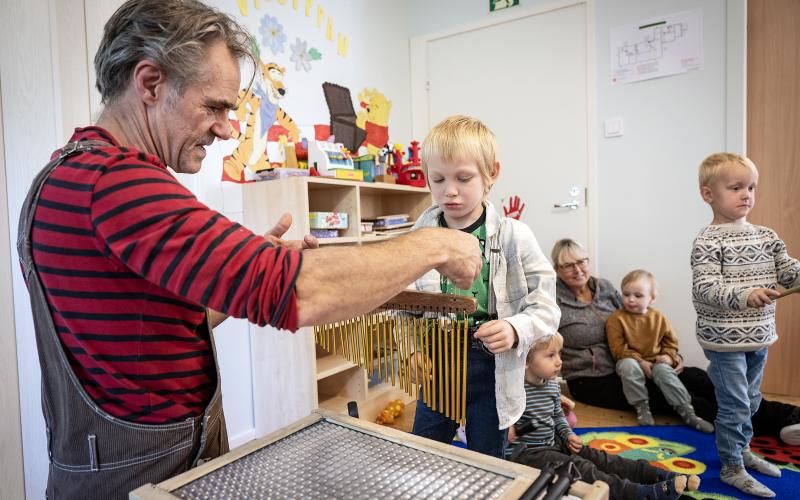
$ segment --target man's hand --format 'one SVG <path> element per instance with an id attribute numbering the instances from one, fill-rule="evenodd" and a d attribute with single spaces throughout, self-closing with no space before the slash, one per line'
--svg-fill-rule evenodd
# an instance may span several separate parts
<path id="1" fill-rule="evenodd" d="M 422 352 L 414 352 L 408 359 L 408 367 L 412 383 L 415 384 L 420 384 L 431 378 L 432 367 L 431 363 Z"/>
<path id="2" fill-rule="evenodd" d="M 765 288 L 757 288 L 750 293 L 747 298 L 747 303 L 748 307 L 757 308 L 762 308 L 772 303 L 772 299 L 776 298 L 781 294 L 776 290 Z"/>
<path id="3" fill-rule="evenodd" d="M 581 438 L 575 434 L 570 434 L 567 439 L 567 445 L 569 449 L 572 453 L 577 454 L 582 450 L 583 444 Z"/>
<path id="4" fill-rule="evenodd" d="M 444 250 L 445 261 L 436 268 L 440 273 L 449 279 L 459 288 L 463 290 L 469 289 L 472 284 L 480 274 L 482 262 L 479 244 L 476 237 L 459 230 L 432 228 L 425 234 L 437 239 L 434 248 Z"/>
<path id="5" fill-rule="evenodd" d="M 513 327 L 508 321 L 502 320 L 493 320 L 487 322 L 480 326 L 473 336 L 482 341 L 485 347 L 494 354 L 502 353 L 510 350 L 516 343 L 518 339 L 517 333 Z"/>
<path id="6" fill-rule="evenodd" d="M 672 358 L 668 355 L 664 354 L 662 354 L 655 357 L 655 363 L 666 364 L 671 367 L 673 366 L 673 362 Z"/>
<path id="7" fill-rule="evenodd" d="M 652 371 L 653 363 L 650 362 L 645 360 L 640 360 L 639 364 L 646 377 L 646 378 L 651 379 L 652 377 Z"/>
<path id="8" fill-rule="evenodd" d="M 265 239 L 275 246 L 282 246 L 288 249 L 300 251 L 310 249 L 314 249 L 319 247 L 319 241 L 313 236 L 309 235 L 305 235 L 303 240 L 283 240 L 282 237 L 290 228 L 292 221 L 292 216 L 288 212 L 282 214 L 275 226 L 269 230 L 264 234 Z"/>
<path id="9" fill-rule="evenodd" d="M 508 433 L 507 440 L 508 438 L 508 443 L 511 444 L 515 441 L 516 441 L 517 437 L 516 431 L 514 426 L 513 425 L 508 428 Z"/>

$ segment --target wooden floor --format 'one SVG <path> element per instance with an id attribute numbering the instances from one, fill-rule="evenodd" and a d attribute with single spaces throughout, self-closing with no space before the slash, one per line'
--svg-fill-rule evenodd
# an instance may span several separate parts
<path id="1" fill-rule="evenodd" d="M 578 418 L 578 427 L 606 427 L 629 426 L 637 425 L 634 413 L 600 408 L 576 402 L 575 412 Z M 390 427 L 409 432 L 412 428 L 415 407 L 415 403 L 409 403 L 403 413 Z M 764 394 L 764 399 L 783 402 L 800 406 L 800 397 Z M 680 425 L 681 421 L 677 416 L 655 415 L 656 425 Z"/>

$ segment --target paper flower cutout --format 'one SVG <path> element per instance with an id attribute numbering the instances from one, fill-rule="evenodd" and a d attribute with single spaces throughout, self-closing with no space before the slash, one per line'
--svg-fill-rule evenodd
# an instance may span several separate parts
<path id="1" fill-rule="evenodd" d="M 273 54 L 284 53 L 284 43 L 287 38 L 283 30 L 283 26 L 278 21 L 276 17 L 265 15 L 261 20 L 259 31 L 262 36 L 262 45 L 269 47 Z"/>

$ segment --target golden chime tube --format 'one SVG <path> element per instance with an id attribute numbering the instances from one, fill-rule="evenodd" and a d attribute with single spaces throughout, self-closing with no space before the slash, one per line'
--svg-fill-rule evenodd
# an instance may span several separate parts
<path id="1" fill-rule="evenodd" d="M 386 379 L 383 376 L 381 354 L 382 341 L 381 333 L 382 317 L 379 313 L 375 317 L 375 328 L 377 357 L 377 361 L 378 377 L 382 380 Z"/>
<path id="2" fill-rule="evenodd" d="M 438 411 L 442 412 L 444 408 L 444 399 L 443 380 L 444 374 L 442 370 L 443 366 L 443 337 L 444 333 L 440 325 L 437 332 L 438 356 L 438 363 L 437 367 L 438 375 Z M 446 330 L 446 323 L 444 327 Z"/>
<path id="3" fill-rule="evenodd" d="M 392 385 L 397 385 L 396 378 L 395 360 L 394 353 L 396 342 L 394 332 L 397 327 L 397 322 L 396 318 L 392 318 L 389 320 L 391 323 L 391 327 L 388 336 L 389 343 L 390 365 L 390 369 L 392 377 Z"/>
<path id="4" fill-rule="evenodd" d="M 357 364 L 360 366 L 366 366 L 365 351 L 365 326 L 363 321 L 357 320 L 358 332 L 358 360 Z"/>
<path id="5" fill-rule="evenodd" d="M 340 355 L 344 358 L 345 335 L 344 325 L 344 321 L 340 321 L 338 324 L 339 345 Z"/>
<path id="6" fill-rule="evenodd" d="M 384 379 L 388 381 L 390 376 L 388 368 L 389 368 L 387 353 L 388 348 L 387 341 L 387 325 L 388 319 L 385 314 L 382 319 L 382 333 L 383 339 L 384 361 Z"/>
<path id="7" fill-rule="evenodd" d="M 399 318 L 399 334 L 397 351 L 398 367 L 400 374 L 400 387 L 405 391 L 407 391 L 406 379 L 407 365 L 403 358 L 407 353 L 405 345 L 407 321 L 407 317 L 403 316 Z"/>
<path id="8" fill-rule="evenodd" d="M 414 324 L 414 356 L 418 362 L 420 357 L 415 354 L 419 350 L 419 338 L 422 334 L 422 318 L 417 318 Z M 423 369 L 425 365 L 423 360 L 423 365 L 421 366 L 417 362 L 417 370 L 415 374 L 417 380 L 414 383 L 414 399 L 419 399 L 419 390 L 421 386 L 422 380 Z"/>
<path id="9" fill-rule="evenodd" d="M 373 326 L 374 316 L 371 314 L 367 316 L 367 341 L 368 347 L 367 351 L 368 355 L 368 373 L 371 377 L 374 373 L 374 330 Z"/>
<path id="10" fill-rule="evenodd" d="M 424 397 L 423 403 L 430 406 L 431 402 L 430 393 L 430 381 L 431 377 L 430 372 L 431 361 L 430 354 L 429 329 L 431 325 L 429 320 L 425 320 L 424 325 L 422 348 L 424 355 L 424 380 L 423 378 L 424 387 L 423 391 Z"/>
<path id="11" fill-rule="evenodd" d="M 355 358 L 354 362 L 359 366 L 363 366 L 363 322 L 359 321 L 359 317 L 354 319 L 355 333 Z"/>
<path id="12" fill-rule="evenodd" d="M 370 375 L 374 375 L 375 369 L 375 351 L 377 342 L 376 341 L 376 324 L 377 316 L 373 314 L 369 318 L 370 327 L 369 328 L 369 341 L 370 347 L 369 351 L 370 357 Z"/>
<path id="13" fill-rule="evenodd" d="M 405 336 L 403 331 L 405 326 L 405 317 L 400 317 L 398 321 L 399 327 L 399 334 L 400 336 L 397 340 L 397 362 L 399 378 L 399 385 L 401 389 L 405 390 L 405 364 L 403 361 L 402 356 L 404 349 L 404 345 L 403 341 Z"/>
<path id="14" fill-rule="evenodd" d="M 444 390 L 445 402 L 442 414 L 443 413 L 447 414 L 450 410 L 450 399 L 451 393 L 450 388 L 452 380 L 449 376 L 450 368 L 450 360 L 448 344 L 451 343 L 452 322 L 448 319 L 445 324 L 444 339 L 444 369 L 445 377 Z"/>
<path id="15" fill-rule="evenodd" d="M 460 325 L 457 322 L 454 346 L 455 351 L 456 363 L 455 374 L 452 380 L 455 385 L 455 390 L 456 394 L 455 399 L 455 410 L 453 414 L 454 420 L 458 423 L 460 420 L 460 408 L 461 394 L 459 381 L 460 379 L 460 372 L 462 368 L 464 360 L 461 357 L 461 347 L 460 349 L 462 338 Z"/>
<path id="16" fill-rule="evenodd" d="M 355 345 L 356 339 L 354 329 L 354 319 L 348 319 L 347 331 L 348 333 L 348 358 L 351 362 L 355 362 Z"/>
<path id="17" fill-rule="evenodd" d="M 452 389 L 451 401 L 448 410 L 448 414 L 452 417 L 454 417 L 456 413 L 456 394 L 458 388 L 456 384 L 457 379 L 456 377 L 458 361 L 456 357 L 455 345 L 456 339 L 459 333 L 457 317 L 451 324 L 450 337 L 450 351 L 451 363 L 449 383 Z"/>
<path id="18" fill-rule="evenodd" d="M 436 394 L 434 394 L 436 391 L 436 338 L 439 331 L 439 319 L 437 318 L 431 326 L 431 357 L 429 358 L 431 361 L 431 379 L 430 402 L 428 406 L 430 406 L 431 410 L 436 411 Z"/>
<path id="19" fill-rule="evenodd" d="M 406 393 L 410 395 L 412 393 L 411 386 L 410 368 L 408 364 L 408 358 L 410 351 L 410 332 L 412 325 L 412 318 L 406 316 L 406 327 L 405 334 L 403 337 L 405 345 L 405 351 L 406 359 L 404 364 L 406 365 Z"/>
<path id="20" fill-rule="evenodd" d="M 463 425 L 466 417 L 466 408 L 467 376 L 467 347 L 471 340 L 469 337 L 469 328 L 467 315 L 465 314 L 463 319 L 464 331 L 464 339 L 465 339 L 463 351 L 463 358 L 464 362 L 462 372 L 462 376 L 461 389 L 462 393 L 461 408 L 461 413 L 460 420 Z"/>

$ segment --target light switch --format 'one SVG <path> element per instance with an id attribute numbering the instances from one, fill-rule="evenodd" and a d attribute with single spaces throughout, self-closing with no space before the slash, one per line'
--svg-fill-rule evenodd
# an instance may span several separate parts
<path id="1" fill-rule="evenodd" d="M 623 136 L 623 122 L 622 118 L 611 118 L 604 121 L 604 136 L 607 138 L 619 137 Z"/>

